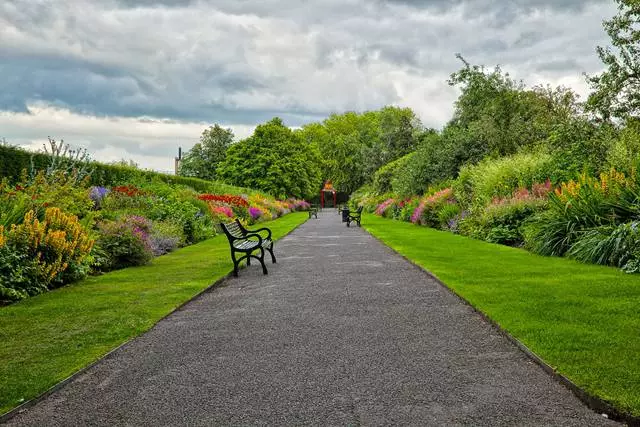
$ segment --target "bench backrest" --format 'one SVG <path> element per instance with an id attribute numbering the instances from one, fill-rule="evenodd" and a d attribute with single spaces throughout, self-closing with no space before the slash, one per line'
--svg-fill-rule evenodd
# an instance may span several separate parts
<path id="1" fill-rule="evenodd" d="M 229 240 L 232 240 L 244 238 L 244 234 L 238 223 L 236 221 L 228 223 L 219 223 L 222 229 Z"/>

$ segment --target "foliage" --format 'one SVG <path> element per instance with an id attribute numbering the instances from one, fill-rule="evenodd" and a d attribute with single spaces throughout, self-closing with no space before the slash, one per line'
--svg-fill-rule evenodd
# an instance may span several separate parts
<path id="1" fill-rule="evenodd" d="M 331 179 L 338 191 L 351 193 L 364 184 L 370 182 L 376 169 L 413 151 L 423 130 L 420 122 L 413 111 L 407 108 L 386 107 L 380 110 L 361 113 L 349 112 L 342 114 L 333 114 L 321 123 L 314 123 L 306 125 L 298 132 L 304 141 L 318 147 L 325 177 Z"/>
<path id="2" fill-rule="evenodd" d="M 38 219 L 34 210 L 28 211 L 20 224 L 13 224 L 0 241 L 3 250 L 0 280 L 1 297 L 14 300 L 42 292 L 53 286 L 59 286 L 65 282 L 64 272 L 71 270 L 77 277 L 86 275 L 90 260 L 88 256 L 94 243 L 76 216 L 64 214 L 59 208 L 46 208 L 42 222 Z M 4 227 L 1 231 L 4 234 Z"/>
<path id="3" fill-rule="evenodd" d="M 0 413 L 4 413 L 23 402 L 37 397 L 61 380 L 99 359 L 111 350 L 143 333 L 178 307 L 223 278 L 232 269 L 226 239 L 215 238 L 156 259 L 149 265 L 87 278 L 81 282 L 67 287 L 61 292 L 52 292 L 0 309 L 0 328 L 2 339 L 0 349 Z M 268 224 L 275 240 L 280 238 L 307 219 L 307 214 L 302 213 L 289 215 Z"/>
<path id="4" fill-rule="evenodd" d="M 604 265 L 616 266 L 624 270 L 628 264 L 637 262 L 640 258 L 640 234 L 638 229 L 639 223 L 635 221 L 630 223 L 620 224 L 618 227 L 609 225 L 585 231 L 571 248 L 569 252 L 570 256 L 582 262 Z"/>
<path id="5" fill-rule="evenodd" d="M 618 5 L 618 14 L 610 20 L 604 21 L 604 27 L 611 39 L 611 43 L 616 52 L 609 48 L 597 47 L 597 53 L 607 69 L 599 75 L 589 77 L 589 82 L 593 90 L 588 100 L 588 105 L 591 110 L 597 112 L 606 120 L 614 118 L 640 117 L 640 5 L 638 0 L 615 0 Z"/>
<path id="6" fill-rule="evenodd" d="M 374 173 L 372 183 L 372 190 L 380 194 L 391 192 L 393 188 L 392 183 L 393 179 L 400 174 L 404 173 L 411 159 L 416 153 L 412 152 L 383 166 Z"/>
<path id="7" fill-rule="evenodd" d="M 447 188 L 437 191 L 432 191 L 422 199 L 414 211 L 410 219 L 415 224 L 424 225 L 435 228 L 442 228 L 446 226 L 451 218 L 459 213 L 459 209 L 451 207 L 449 205 L 455 205 L 456 201 L 451 188 Z"/>
<path id="8" fill-rule="evenodd" d="M 221 193 L 250 194 L 256 191 L 251 189 L 190 177 L 177 176 L 139 169 L 134 167 L 118 165 L 110 165 L 91 161 L 91 173 L 89 177 L 89 185 L 109 187 L 134 183 L 152 182 L 158 180 L 171 185 L 181 185 L 189 187 L 197 191 L 207 193 Z M 23 184 L 28 180 L 25 174 L 28 171 L 45 171 L 52 161 L 51 156 L 44 153 L 33 153 L 20 148 L 10 146 L 0 145 L 0 178 L 7 178 L 12 185 L 18 183 Z"/>
<path id="9" fill-rule="evenodd" d="M 123 218 L 117 221 L 107 221 L 99 224 L 100 234 L 96 242 L 97 247 L 106 257 L 106 261 L 101 267 L 102 271 L 106 271 L 134 266 L 144 265 L 150 262 L 153 256 L 152 248 L 149 234 L 151 225 L 145 218 L 137 216 L 132 216 Z"/>
<path id="10" fill-rule="evenodd" d="M 609 168 L 616 168 L 626 173 L 630 173 L 637 163 L 640 158 L 640 119 L 631 118 L 626 121 L 625 126 L 620 130 L 617 137 L 610 145 L 605 164 Z"/>
<path id="11" fill-rule="evenodd" d="M 453 86 L 460 86 L 462 92 L 455 104 L 455 110 L 451 125 L 471 131 L 474 140 L 479 141 L 484 152 L 494 156 L 501 156 L 513 154 L 526 147 L 530 147 L 545 139 L 554 126 L 571 118 L 578 112 L 577 95 L 567 88 L 536 87 L 527 90 L 522 83 L 512 79 L 498 67 L 491 71 L 487 71 L 481 66 L 472 66 L 458 54 L 464 65 L 462 69 L 452 75 L 448 83 Z"/>
<path id="12" fill-rule="evenodd" d="M 150 242 L 151 250 L 154 256 L 160 256 L 170 252 L 186 243 L 186 239 L 183 233 L 183 227 L 174 223 L 166 221 L 157 221 L 153 223 L 150 236 Z"/>
<path id="13" fill-rule="evenodd" d="M 58 143 L 55 139 L 48 137 L 48 145 L 43 143 L 44 153 L 50 158 L 50 162 L 45 171 L 46 175 L 50 176 L 61 172 L 75 177 L 80 181 L 89 176 L 92 172 L 90 161 L 90 157 L 85 148 L 73 149 L 61 139 Z M 33 177 L 40 171 L 32 165 L 30 172 Z"/>
<path id="14" fill-rule="evenodd" d="M 571 180 L 577 175 L 584 172 L 595 175 L 602 171 L 602 167 L 606 168 L 608 152 L 616 140 L 618 131 L 610 125 L 605 124 L 597 125 L 585 119 L 580 118 L 556 126 L 550 134 L 545 143 L 553 158 L 552 163 L 553 174 L 551 178 L 556 182 Z"/>
<path id="15" fill-rule="evenodd" d="M 490 242 L 513 246 L 522 246 L 524 242 L 524 232 L 523 228 L 529 218 L 546 208 L 546 195 L 552 190 L 548 180 L 545 184 L 534 184 L 531 191 L 523 187 L 515 191 L 512 195 L 502 198 L 495 197 L 491 202 L 476 213 L 465 218 L 461 227 L 461 233 L 476 238 Z"/>
<path id="16" fill-rule="evenodd" d="M 200 138 L 200 142 L 195 144 L 191 150 L 187 152 L 181 162 L 179 171 L 180 175 L 212 180 L 218 177 L 217 170 L 218 166 L 225 158 L 227 149 L 233 144 L 234 135 L 231 129 L 224 129 L 217 124 L 204 130 Z"/>
<path id="17" fill-rule="evenodd" d="M 633 191 L 627 192 L 634 184 L 635 179 L 631 178 L 627 179 L 625 175 L 613 169 L 606 173 L 602 173 L 599 179 L 593 178 L 584 174 L 576 181 L 572 180 L 566 183 L 562 183 L 561 187 L 549 196 L 549 209 L 536 216 L 527 227 L 525 231 L 527 247 L 537 254 L 560 256 L 564 255 L 581 236 L 584 231 L 602 226 L 623 222 L 637 213 L 634 207 L 636 203 L 624 204 L 619 201 L 621 195 L 626 194 L 635 199 Z"/>
<path id="18" fill-rule="evenodd" d="M 260 189 L 282 198 L 289 196 L 300 198 L 314 196 L 322 181 L 320 176 L 319 159 L 317 149 L 303 141 L 299 134 L 291 131 L 280 119 L 276 118 L 266 123 L 258 126 L 251 137 L 232 145 L 228 150 L 226 159 L 219 166 L 219 176 L 228 183 Z"/>
<path id="19" fill-rule="evenodd" d="M 549 154 L 543 153 L 521 153 L 497 159 L 486 159 L 476 165 L 468 165 L 463 167 L 458 178 L 455 183 L 456 195 L 468 205 L 472 203 L 484 205 L 494 198 L 510 197 L 517 188 L 531 188 L 534 183 L 544 182 L 553 175 L 552 158 Z"/>

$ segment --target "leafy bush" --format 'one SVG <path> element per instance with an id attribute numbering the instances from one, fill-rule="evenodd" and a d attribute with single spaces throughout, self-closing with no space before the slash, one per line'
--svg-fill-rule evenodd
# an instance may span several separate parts
<path id="1" fill-rule="evenodd" d="M 461 227 L 462 234 L 475 238 L 491 242 L 513 246 L 522 246 L 524 242 L 524 235 L 523 226 L 531 216 L 545 209 L 547 195 L 551 190 L 551 185 L 548 180 L 545 184 L 534 184 L 531 191 L 525 188 L 520 188 L 509 197 L 501 198 L 496 197 L 486 206 L 482 207 L 476 206 L 472 214 L 466 218 Z"/>
<path id="2" fill-rule="evenodd" d="M 445 228 L 452 217 L 460 211 L 448 205 L 456 204 L 452 189 L 446 188 L 438 191 L 431 191 L 430 194 L 423 198 L 413 212 L 410 219 L 415 224 L 424 225 L 435 228 Z M 444 210 L 444 214 L 440 213 Z M 456 211 L 454 215 L 453 211 Z"/>
<path id="3" fill-rule="evenodd" d="M 116 221 L 109 221 L 99 224 L 99 236 L 96 243 L 101 260 L 100 267 L 105 271 L 146 264 L 152 260 L 153 252 L 150 238 L 151 224 L 147 219 L 137 216 L 129 216 Z"/>
<path id="4" fill-rule="evenodd" d="M 636 118 L 632 118 L 627 121 L 626 125 L 620 132 L 618 136 L 612 144 L 607 154 L 607 165 L 611 168 L 616 168 L 625 172 L 630 173 L 637 164 L 640 154 L 640 119 Z"/>
<path id="5" fill-rule="evenodd" d="M 4 227 L 0 230 L 0 248 L 2 252 L 0 270 L 3 297 L 14 300 L 39 293 L 51 287 L 58 286 L 68 282 L 70 278 L 64 274 L 70 272 L 74 279 L 87 274 L 90 260 L 89 254 L 94 242 L 75 216 L 66 214 L 57 208 L 48 208 L 45 212 L 43 221 L 39 221 L 34 210 L 28 212 L 20 224 L 11 226 L 6 235 Z"/>
<path id="6" fill-rule="evenodd" d="M 495 197 L 508 197 L 519 188 L 531 188 L 534 183 L 543 182 L 553 175 L 552 164 L 552 157 L 545 153 L 521 153 L 498 159 L 486 159 L 475 165 L 463 167 L 454 185 L 456 193 L 467 205 L 472 203 L 484 205 Z"/>
<path id="7" fill-rule="evenodd" d="M 395 199 L 391 198 L 390 198 L 379 204 L 374 213 L 379 216 L 393 217 L 392 216 L 393 206 L 395 203 Z"/>
<path id="8" fill-rule="evenodd" d="M 537 254 L 560 256 L 564 255 L 581 236 L 587 230 L 627 221 L 631 217 L 637 214 L 637 203 L 624 203 L 623 195 L 636 199 L 634 188 L 635 184 L 633 179 L 627 179 L 624 174 L 613 169 L 608 172 L 601 174 L 599 179 L 590 177 L 585 174 L 581 175 L 577 181 L 572 180 L 566 183 L 549 196 L 549 210 L 538 214 L 527 226 L 525 232 L 525 240 L 528 248 Z"/>
<path id="9" fill-rule="evenodd" d="M 13 247 L 4 244 L 0 244 L 0 301 L 17 301 L 48 290 L 46 284 L 38 281 L 34 280 L 38 273 L 37 261 L 29 257 L 28 253 L 16 251 Z"/>
<path id="10" fill-rule="evenodd" d="M 150 243 L 152 252 L 154 256 L 160 256 L 172 251 L 176 248 L 182 246 L 186 243 L 186 239 L 183 233 L 183 226 L 167 221 L 155 221 L 151 228 Z"/>
<path id="11" fill-rule="evenodd" d="M 392 182 L 400 173 L 404 173 L 415 153 L 414 151 L 402 157 L 383 166 L 374 173 L 371 189 L 378 194 L 383 194 L 392 191 Z"/>

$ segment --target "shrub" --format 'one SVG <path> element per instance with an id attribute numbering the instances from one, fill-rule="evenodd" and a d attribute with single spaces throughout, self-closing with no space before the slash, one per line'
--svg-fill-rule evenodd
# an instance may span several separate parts
<path id="1" fill-rule="evenodd" d="M 627 221 L 632 216 L 637 214 L 637 208 L 634 203 L 624 203 L 623 195 L 636 200 L 633 180 L 626 178 L 624 174 L 613 169 L 601 174 L 599 179 L 590 177 L 585 174 L 581 175 L 577 181 L 572 180 L 563 184 L 549 196 L 549 210 L 538 214 L 527 226 L 525 232 L 525 240 L 528 248 L 537 254 L 560 256 L 564 255 L 581 236 L 585 231 L 607 225 L 611 225 Z"/>
<path id="2" fill-rule="evenodd" d="M 456 202 L 451 188 L 446 188 L 438 191 L 431 191 L 429 195 L 423 198 L 415 209 L 411 217 L 411 222 L 418 224 L 436 228 L 444 228 L 450 218 L 447 218 L 443 224 L 439 215 L 444 206 L 448 204 L 455 204 Z M 450 210 L 453 208 L 446 208 Z"/>
<path id="3" fill-rule="evenodd" d="M 416 152 L 412 152 L 379 168 L 374 174 L 371 189 L 378 194 L 384 194 L 392 191 L 392 182 L 400 173 L 404 173 L 415 153 Z"/>
<path id="4" fill-rule="evenodd" d="M 151 224 L 147 219 L 137 216 L 129 216 L 116 221 L 110 221 L 99 224 L 99 230 L 100 234 L 97 240 L 98 252 L 102 255 L 101 260 L 100 268 L 105 271 L 147 264 L 152 259 L 153 254 L 150 237 L 150 232 Z"/>
<path id="5" fill-rule="evenodd" d="M 171 222 L 154 222 L 152 226 L 150 242 L 151 249 L 154 256 L 160 256 L 172 251 L 176 248 L 185 244 L 185 237 L 183 233 L 183 227 Z"/>
<path id="6" fill-rule="evenodd" d="M 380 204 L 376 209 L 374 213 L 379 216 L 385 216 L 385 214 L 389 209 L 395 202 L 395 199 L 391 198 L 389 198 Z"/>
<path id="7" fill-rule="evenodd" d="M 495 197 L 509 197 L 517 188 L 531 188 L 534 183 L 543 182 L 553 175 L 551 156 L 545 153 L 522 153 L 498 159 L 486 159 L 475 165 L 463 167 L 454 185 L 457 196 L 467 205 L 472 203 L 484 205 Z"/>
<path id="8" fill-rule="evenodd" d="M 33 279 L 38 276 L 38 270 L 37 261 L 24 252 L 18 252 L 14 248 L 3 243 L 0 246 L 0 301 L 17 301 L 26 298 L 31 295 L 35 295 L 47 290 L 47 284 Z"/>
<path id="9" fill-rule="evenodd" d="M 67 283 L 72 279 L 77 279 L 87 274 L 90 260 L 89 256 L 93 243 L 76 216 L 64 214 L 59 208 L 48 208 L 45 212 L 43 221 L 39 221 L 34 210 L 27 212 L 21 224 L 14 224 L 5 235 L 4 227 L 2 231 L 3 236 L 0 240 L 2 251 L 1 279 L 4 297 L 15 299 L 37 294 L 49 288 Z"/>

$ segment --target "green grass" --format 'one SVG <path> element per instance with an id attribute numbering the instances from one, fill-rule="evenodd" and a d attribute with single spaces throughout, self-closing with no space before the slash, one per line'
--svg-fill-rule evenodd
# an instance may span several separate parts
<path id="1" fill-rule="evenodd" d="M 119 345 L 149 329 L 163 317 L 232 270 L 227 240 L 220 236 L 155 259 L 151 265 L 126 269 L 87 279 L 79 283 L 46 293 L 0 309 L 0 415 L 23 402 L 38 396 L 49 388 L 102 356 Z M 263 225 L 272 229 L 275 238 L 281 237 L 307 219 L 307 213 L 299 211 Z"/>
<path id="2" fill-rule="evenodd" d="M 582 264 L 568 259 L 537 256 L 526 251 L 479 241 L 448 233 L 369 215 L 364 218 L 363 227 L 398 252 L 434 274 L 449 287 L 531 349 L 559 372 L 590 393 L 610 402 L 622 412 L 640 415 L 640 276 L 625 274 L 613 268 Z"/>

